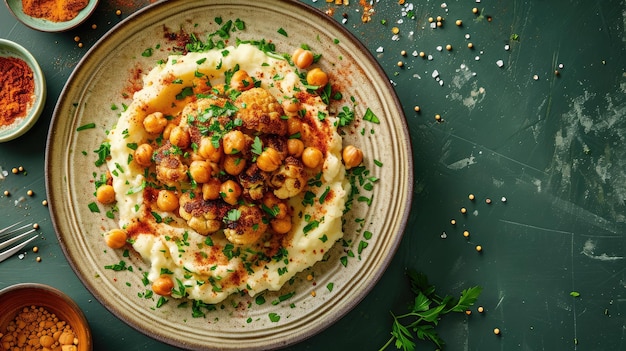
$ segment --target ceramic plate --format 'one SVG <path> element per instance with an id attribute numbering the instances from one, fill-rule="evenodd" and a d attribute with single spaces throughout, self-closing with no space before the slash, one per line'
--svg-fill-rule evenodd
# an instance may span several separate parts
<path id="1" fill-rule="evenodd" d="M 90 0 L 84 9 L 80 11 L 76 17 L 68 21 L 60 22 L 55 22 L 40 18 L 32 17 L 24 13 L 22 0 L 5 0 L 6 5 L 16 18 L 25 25 L 33 29 L 45 32 L 63 32 L 74 28 L 83 23 L 95 10 L 99 0 Z"/>
<path id="2" fill-rule="evenodd" d="M 339 24 L 314 8 L 299 3 L 265 0 L 235 4 L 228 0 L 207 1 L 197 0 L 156 3 L 129 17 L 113 29 L 90 50 L 74 71 L 64 89 L 56 107 L 50 128 L 46 157 L 46 178 L 50 210 L 60 243 L 71 265 L 87 287 L 103 305 L 122 320 L 145 334 L 175 346 L 188 349 L 263 350 L 283 347 L 310 337 L 330 325 L 348 312 L 372 289 L 389 264 L 399 244 L 406 224 L 412 197 L 412 161 L 410 139 L 401 107 L 388 79 L 370 53 Z M 198 34 L 200 38 L 219 29 L 216 17 L 244 21 L 246 29 L 235 34 L 241 40 L 265 40 L 275 43 L 277 52 L 291 52 L 305 42 L 324 55 L 321 65 L 330 75 L 342 80 L 344 96 L 355 96 L 358 120 L 346 133 L 344 144 L 360 145 L 366 156 L 365 165 L 379 180 L 372 191 L 362 195 L 373 198 L 371 205 L 357 201 L 346 217 L 345 242 L 338 242 L 329 253 L 328 259 L 301 273 L 280 291 L 263 293 L 264 304 L 250 296 L 232 296 L 202 318 L 192 318 L 190 307 L 179 307 L 175 301 L 156 308 L 156 297 L 146 298 L 141 274 L 148 268 L 137 255 L 124 256 L 122 250 L 107 250 L 101 233 L 118 225 L 103 212 L 94 214 L 87 205 L 94 201 L 94 175 L 104 172 L 94 166 L 95 154 L 109 129 L 115 124 L 119 112 L 110 107 L 131 103 L 124 95 L 140 81 L 139 77 L 171 52 L 171 34 L 181 29 Z M 132 271 L 115 271 L 104 267 L 122 261 L 132 267 Z M 361 120 L 368 107 L 380 120 L 379 124 Z M 95 128 L 77 131 L 80 127 L 94 122 Z M 283 302 L 278 298 L 292 292 L 296 294 Z"/>

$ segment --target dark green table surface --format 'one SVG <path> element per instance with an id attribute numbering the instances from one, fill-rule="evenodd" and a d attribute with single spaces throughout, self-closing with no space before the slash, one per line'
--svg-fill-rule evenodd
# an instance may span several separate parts
<path id="1" fill-rule="evenodd" d="M 415 166 L 414 203 L 403 241 L 389 269 L 371 292 L 353 311 L 318 335 L 292 346 L 288 350 L 376 350 L 388 340 L 392 320 L 389 312 L 403 313 L 412 298 L 404 271 L 410 267 L 426 273 L 442 294 L 459 294 L 462 289 L 476 284 L 485 288 L 478 302 L 486 312 L 445 317 L 437 328 L 451 350 L 626 350 L 626 2 L 622 0 L 583 1 L 579 0 L 473 0 L 376 2 L 370 23 L 361 23 L 362 5 L 355 0 L 346 5 L 309 0 L 305 2 L 331 14 L 364 42 L 386 71 L 401 100 L 410 129 Z M 62 253 L 45 206 L 44 157 L 48 127 L 57 98 L 74 67 L 99 37 L 134 11 L 146 5 L 148 1 L 101 1 L 96 13 L 82 27 L 60 34 L 36 32 L 15 21 L 6 8 L 0 9 L 0 37 L 15 41 L 29 49 L 39 62 L 49 84 L 45 111 L 33 130 L 17 140 L 0 144 L 0 167 L 9 173 L 0 178 L 0 190 L 12 193 L 9 197 L 0 194 L 0 227 L 21 219 L 36 222 L 41 226 L 37 255 L 28 249 L 25 259 L 15 256 L 0 264 L 0 289 L 19 282 L 44 282 L 68 293 L 83 308 L 93 331 L 95 350 L 173 350 L 132 329 L 108 312 L 81 284 Z M 443 27 L 431 30 L 428 17 L 444 17 Z M 434 350 L 431 344 L 418 342 L 418 350 Z M 11 168 L 23 166 L 26 172 L 13 175 Z M 470 230 L 470 239 L 463 238 L 462 231 Z M 495 326 L 502 330 L 500 337 L 493 334 Z M 461 28 L 455 25 L 456 18 L 463 21 Z M 480 9 L 479 15 L 472 14 L 472 7 Z M 425 51 L 425 59 L 413 55 Z M 393 27 L 400 29 L 396 38 L 392 31 Z M 476 244 L 484 248 L 480 254 L 475 249 Z M 406 13 L 409 3 L 415 10 Z M 444 122 L 434 120 L 438 113 Z"/>

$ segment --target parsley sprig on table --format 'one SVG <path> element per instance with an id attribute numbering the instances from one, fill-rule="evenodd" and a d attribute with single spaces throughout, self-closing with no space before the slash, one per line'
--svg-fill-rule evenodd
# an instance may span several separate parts
<path id="1" fill-rule="evenodd" d="M 436 294 L 434 286 L 429 284 L 427 277 L 422 273 L 412 270 L 407 271 L 411 284 L 411 289 L 415 295 L 414 303 L 410 306 L 408 313 L 396 316 L 392 313 L 393 320 L 391 337 L 388 341 L 379 351 L 383 350 L 393 343 L 394 343 L 397 349 L 403 349 L 403 351 L 411 351 L 415 350 L 414 335 L 423 340 L 430 340 L 436 345 L 438 349 L 442 349 L 445 343 L 439 336 L 435 329 L 442 316 L 451 312 L 459 312 L 463 313 L 471 307 L 477 299 L 483 289 L 479 286 L 472 287 L 462 291 L 460 298 L 457 299 L 452 296 L 447 295 L 443 298 Z"/>

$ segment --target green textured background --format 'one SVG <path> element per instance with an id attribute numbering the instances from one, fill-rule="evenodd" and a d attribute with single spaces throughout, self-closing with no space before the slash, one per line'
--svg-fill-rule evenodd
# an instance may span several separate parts
<path id="1" fill-rule="evenodd" d="M 445 317 L 437 328 L 451 350 L 626 350 L 626 145 L 626 2 L 622 0 L 585 1 L 561 0 L 406 1 L 405 5 L 383 0 L 375 4 L 371 22 L 363 24 L 360 19 L 364 7 L 354 0 L 348 5 L 306 0 L 307 4 L 328 11 L 366 45 L 388 74 L 404 107 L 411 134 L 415 167 L 414 204 L 402 244 L 387 272 L 371 292 L 353 311 L 318 335 L 287 350 L 376 350 L 389 339 L 391 312 L 402 314 L 412 299 L 405 271 L 409 267 L 426 273 L 441 294 L 459 294 L 462 289 L 476 284 L 485 288 L 478 302 L 487 312 Z M 83 308 L 92 328 L 95 350 L 169 350 L 173 349 L 133 330 L 108 312 L 80 283 L 61 252 L 47 210 L 40 202 L 45 199 L 44 158 L 46 135 L 56 100 L 72 69 L 99 37 L 130 13 L 146 5 L 147 1 L 101 1 L 96 13 L 83 26 L 63 34 L 39 33 L 18 23 L 5 8 L 0 9 L 0 37 L 18 42 L 36 56 L 48 81 L 48 97 L 43 115 L 33 130 L 15 141 L 0 144 L 0 167 L 9 173 L 0 183 L 0 190 L 10 190 L 11 197 L 0 195 L 0 228 L 20 218 L 39 222 L 43 238 L 37 242 L 43 262 L 37 263 L 31 251 L 22 261 L 16 256 L 0 264 L 0 289 L 18 282 L 42 282 L 65 291 Z M 444 16 L 443 28 L 429 29 L 428 17 Z M 28 171 L 14 176 L 10 169 L 22 165 Z M 415 51 L 432 55 L 432 60 L 412 56 Z M 434 350 L 432 344 L 418 343 L 418 350 Z M 403 12 L 410 3 L 414 7 L 412 19 Z M 433 115 L 440 114 L 445 122 L 437 124 Z M 472 232 L 469 240 L 461 236 L 464 229 Z M 437 69 L 443 87 L 431 74 Z M 78 36 L 85 47 L 79 48 L 73 37 Z M 495 326 L 502 330 L 502 336 L 492 334 Z M 481 10 L 481 17 L 472 13 L 473 6 Z M 400 30 L 396 39 L 391 31 L 394 26 Z M 30 188 L 36 193 L 32 198 L 25 195 Z M 477 253 L 474 245 L 482 245 L 483 253 Z M 436 49 L 451 44 L 452 51 Z M 460 28 L 454 24 L 456 18 L 464 22 Z M 469 193 L 475 194 L 476 201 L 467 200 Z M 461 207 L 469 209 L 466 215 L 459 213 Z M 580 297 L 569 296 L 572 291 L 580 292 Z M 553 73 L 562 64 L 559 76 Z"/>

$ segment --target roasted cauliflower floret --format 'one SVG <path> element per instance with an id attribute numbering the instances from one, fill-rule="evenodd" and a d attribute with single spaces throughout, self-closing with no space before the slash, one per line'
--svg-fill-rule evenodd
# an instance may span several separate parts
<path id="1" fill-rule="evenodd" d="M 280 167 L 271 177 L 270 182 L 274 189 L 273 193 L 280 199 L 286 199 L 298 195 L 303 190 L 307 183 L 307 175 L 302 161 L 292 156 L 288 156 Z"/>
<path id="2" fill-rule="evenodd" d="M 235 220 L 230 220 L 226 221 L 226 227 L 224 230 L 225 237 L 232 243 L 238 245 L 247 245 L 252 244 L 259 240 L 267 230 L 266 218 L 265 220 L 262 210 L 257 206 L 240 205 L 237 209 L 239 218 Z"/>
<path id="3" fill-rule="evenodd" d="M 253 88 L 243 92 L 235 99 L 235 105 L 238 109 L 236 117 L 241 119 L 243 123 L 243 127 L 252 130 L 263 133 L 282 135 L 286 135 L 288 126 L 287 121 L 281 117 L 285 114 L 284 113 L 281 105 L 270 92 L 262 88 Z"/>
<path id="4" fill-rule="evenodd" d="M 182 218 L 186 220 L 188 225 L 202 235 L 207 235 L 215 232 L 221 229 L 223 215 L 231 208 L 221 201 L 207 201 L 203 200 L 201 195 L 195 193 L 193 197 L 189 193 L 185 193 L 180 197 L 179 204 L 180 204 L 179 213 Z"/>
<path id="5" fill-rule="evenodd" d="M 243 195 L 247 197 L 252 200 L 258 200 L 262 198 L 266 190 L 265 182 L 269 179 L 269 174 L 261 170 L 256 164 L 253 164 L 238 176 L 239 182 L 242 186 L 243 190 Z"/>
<path id="6" fill-rule="evenodd" d="M 157 150 L 154 155 L 154 159 L 156 166 L 156 176 L 159 181 L 171 187 L 176 187 L 180 185 L 180 183 L 188 180 L 187 172 L 188 168 L 183 162 L 182 155 L 176 152 L 169 142 Z"/>

